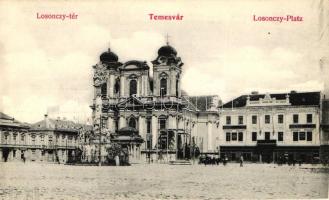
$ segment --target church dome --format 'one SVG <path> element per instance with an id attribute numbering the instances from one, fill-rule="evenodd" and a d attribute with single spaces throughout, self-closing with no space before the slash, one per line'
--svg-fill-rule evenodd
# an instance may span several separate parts
<path id="1" fill-rule="evenodd" d="M 109 49 L 107 49 L 109 50 L 105 52 L 100 55 L 100 61 L 103 62 L 118 62 L 118 56 Z"/>
<path id="2" fill-rule="evenodd" d="M 158 55 L 161 56 L 166 56 L 166 57 L 174 55 L 175 56 L 177 55 L 177 51 L 172 47 L 168 45 L 164 46 L 162 46 L 158 51 Z"/>

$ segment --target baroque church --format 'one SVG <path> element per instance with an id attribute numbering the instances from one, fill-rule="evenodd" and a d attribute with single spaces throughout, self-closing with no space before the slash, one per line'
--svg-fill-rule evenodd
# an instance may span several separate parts
<path id="1" fill-rule="evenodd" d="M 95 149 L 94 153 L 97 154 L 97 141 L 102 141 L 101 146 L 105 146 L 114 141 L 119 142 L 129 153 L 130 161 L 145 160 L 172 160 L 184 158 L 190 158 L 200 153 L 218 153 L 218 137 L 214 134 L 218 132 L 219 124 L 218 110 L 219 106 L 219 99 L 217 95 L 207 96 L 188 96 L 181 88 L 181 79 L 184 65 L 176 50 L 168 44 L 158 49 L 158 55 L 152 62 L 152 68 L 144 61 L 132 60 L 125 62 L 120 62 L 118 57 L 111 49 L 101 54 L 99 62 L 94 67 L 94 98 L 91 107 L 95 135 L 102 133 L 94 139 Z M 103 158 L 106 151 L 100 147 L 98 154 Z"/>

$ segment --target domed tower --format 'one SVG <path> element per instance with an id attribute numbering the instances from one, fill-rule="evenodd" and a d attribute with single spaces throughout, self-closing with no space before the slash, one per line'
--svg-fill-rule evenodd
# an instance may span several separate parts
<path id="1" fill-rule="evenodd" d="M 113 109 L 114 105 L 111 105 L 111 100 L 119 96 L 120 85 L 119 74 L 119 67 L 123 65 L 118 61 L 119 59 L 117 55 L 109 49 L 107 51 L 102 53 L 99 57 L 99 62 L 93 66 L 94 72 L 93 80 L 94 82 L 94 96 L 93 103 L 91 106 L 92 110 L 93 124 L 95 128 L 103 127 L 108 128 L 110 132 L 114 132 L 114 113 Z"/>
<path id="2" fill-rule="evenodd" d="M 161 47 L 158 51 L 158 55 L 156 59 L 152 61 L 153 67 L 153 95 L 163 97 L 174 97 L 181 98 L 181 92 L 180 83 L 182 68 L 183 64 L 180 57 L 177 56 L 177 52 L 167 41 L 167 45 Z"/>

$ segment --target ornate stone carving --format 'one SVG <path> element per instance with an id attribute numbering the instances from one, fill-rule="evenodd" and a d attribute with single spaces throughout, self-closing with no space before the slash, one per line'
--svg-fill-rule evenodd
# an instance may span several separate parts
<path id="1" fill-rule="evenodd" d="M 106 83 L 107 79 L 107 69 L 105 65 L 101 64 L 98 64 L 94 66 L 94 76 L 93 78 L 94 82 L 94 86 L 98 87 L 99 86 L 104 83 Z"/>

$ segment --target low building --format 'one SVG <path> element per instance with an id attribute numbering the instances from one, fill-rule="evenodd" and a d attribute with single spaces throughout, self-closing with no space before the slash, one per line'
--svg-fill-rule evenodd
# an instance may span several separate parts
<path id="1" fill-rule="evenodd" d="M 255 92 L 249 95 L 243 95 L 223 105 L 220 111 L 220 148 L 221 156 L 227 155 L 230 160 L 237 160 L 242 154 L 246 160 L 251 160 L 265 162 L 275 162 L 280 159 L 299 160 L 310 162 L 319 157 L 320 141 L 320 105 L 321 99 L 320 92 L 301 92 L 291 91 L 290 93 L 270 94 L 259 94 Z"/>
<path id="2" fill-rule="evenodd" d="M 27 124 L 22 123 L 7 115 L 1 112 L 0 113 L 0 162 L 14 161 L 18 161 L 23 160 L 24 157 L 28 148 L 27 142 L 28 140 L 28 133 L 29 125 Z"/>

